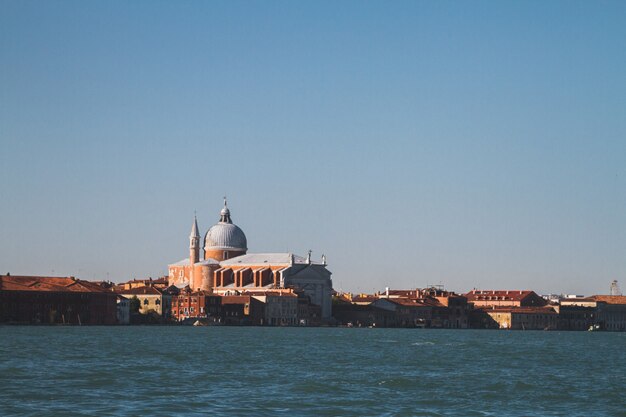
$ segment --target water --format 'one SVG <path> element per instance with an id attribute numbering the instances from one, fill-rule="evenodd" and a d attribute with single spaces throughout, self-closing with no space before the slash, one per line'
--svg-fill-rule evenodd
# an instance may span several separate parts
<path id="1" fill-rule="evenodd" d="M 471 330 L 299 328 L 215 327 L 26 327 L 0 326 L 0 416 L 17 415 L 102 415 L 331 416 L 626 416 L 626 333 L 552 332 L 518 332 Z"/>

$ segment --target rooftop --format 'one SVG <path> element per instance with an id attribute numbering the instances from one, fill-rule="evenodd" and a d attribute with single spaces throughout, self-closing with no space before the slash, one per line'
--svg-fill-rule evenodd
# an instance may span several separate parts
<path id="1" fill-rule="evenodd" d="M 289 266 L 292 262 L 293 257 L 293 264 L 305 264 L 307 263 L 305 258 L 289 253 L 252 253 L 232 258 L 221 262 L 221 266 L 248 265 L 255 265 L 282 266 L 280 265 Z"/>
<path id="2" fill-rule="evenodd" d="M 7 291 L 37 291 L 60 292 L 81 292 L 85 293 L 90 292 L 107 293 L 111 292 L 95 283 L 90 282 L 77 279 L 73 277 L 55 277 L 33 276 L 0 275 L 0 290 Z"/>
<path id="3" fill-rule="evenodd" d="M 533 291 L 529 290 L 473 290 L 463 295 L 471 302 L 480 300 L 519 301 L 524 299 L 534 293 Z"/>

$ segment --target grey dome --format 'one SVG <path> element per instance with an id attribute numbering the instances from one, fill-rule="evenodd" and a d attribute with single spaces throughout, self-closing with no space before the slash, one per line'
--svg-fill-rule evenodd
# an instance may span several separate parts
<path id="1" fill-rule="evenodd" d="M 247 240 L 245 235 L 239 227 L 233 224 L 230 215 L 230 210 L 228 209 L 226 199 L 224 199 L 224 206 L 220 212 L 220 221 L 209 229 L 205 237 L 205 250 L 218 249 L 236 249 L 246 251 L 247 249 Z"/>
<path id="2" fill-rule="evenodd" d="M 209 229 L 205 237 L 205 250 L 216 249 L 232 249 L 247 250 L 247 240 L 243 231 L 237 226 L 231 223 L 220 222 Z"/>

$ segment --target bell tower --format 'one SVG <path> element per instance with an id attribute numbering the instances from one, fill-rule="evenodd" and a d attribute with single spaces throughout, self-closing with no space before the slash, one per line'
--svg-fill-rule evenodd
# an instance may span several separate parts
<path id="1" fill-rule="evenodd" d="M 189 238 L 190 240 L 190 264 L 193 265 L 199 261 L 200 249 L 200 236 L 197 221 L 196 215 L 194 213 L 194 220 Z"/>

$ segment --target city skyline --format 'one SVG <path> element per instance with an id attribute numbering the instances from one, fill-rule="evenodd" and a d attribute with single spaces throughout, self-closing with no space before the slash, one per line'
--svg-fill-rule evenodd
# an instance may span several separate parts
<path id="1" fill-rule="evenodd" d="M 611 280 L 626 280 L 626 27 L 626 6 L 618 1 L 599 4 L 548 3 L 328 2 L 297 4 L 285 2 L 243 3 L 45 3 L 4 1 L 0 6 L 0 146 L 0 192 L 4 203 L 0 212 L 0 274 L 53 275 L 115 281 L 167 275 L 167 264 L 183 256 L 195 210 L 202 233 L 218 221 L 223 195 L 227 195 L 234 222 L 245 231 L 250 251 L 326 255 L 335 290 L 362 292 L 440 284 L 456 292 L 480 289 L 529 289 L 544 293 L 607 294 Z"/>

